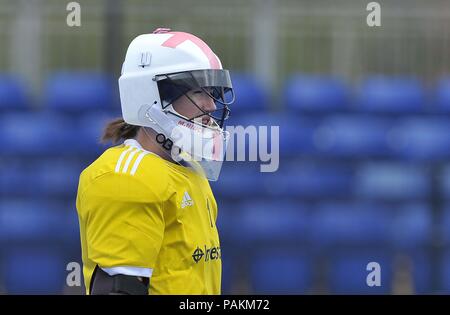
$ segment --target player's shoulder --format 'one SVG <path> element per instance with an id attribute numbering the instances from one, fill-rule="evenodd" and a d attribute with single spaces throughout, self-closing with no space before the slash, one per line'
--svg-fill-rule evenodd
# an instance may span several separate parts
<path id="1" fill-rule="evenodd" d="M 134 140 L 127 140 L 123 144 L 107 149 L 101 156 L 82 172 L 80 179 L 80 185 L 84 182 L 86 186 L 100 181 L 104 186 L 111 186 L 111 190 L 116 191 L 119 186 L 128 191 L 134 190 L 136 194 L 161 196 L 167 192 L 169 184 L 169 177 L 166 164 L 163 159 L 151 152 L 145 150 Z"/>
<path id="2" fill-rule="evenodd" d="M 118 174 L 123 174 L 131 176 L 137 180 L 144 180 L 148 182 L 154 183 L 155 181 L 162 184 L 169 179 L 167 163 L 163 158 L 152 152 L 143 149 L 137 141 L 133 139 L 129 139 L 124 142 L 124 148 L 122 148 L 121 152 L 116 161 L 114 168 L 114 172 Z"/>

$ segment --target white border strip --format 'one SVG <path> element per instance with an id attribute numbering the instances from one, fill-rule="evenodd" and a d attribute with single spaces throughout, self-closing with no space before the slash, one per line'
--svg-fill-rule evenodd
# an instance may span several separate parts
<path id="1" fill-rule="evenodd" d="M 150 279 L 152 275 L 153 271 L 153 269 L 149 268 L 136 267 L 126 266 L 119 266 L 115 267 L 105 268 L 101 267 L 101 269 L 105 271 L 108 275 L 113 276 L 119 274 L 132 276 L 136 276 L 145 277 Z"/>
<path id="2" fill-rule="evenodd" d="M 140 153 L 133 166 L 130 173 L 132 175 L 134 175 L 140 163 L 144 156 L 148 154 L 150 152 L 144 152 Z"/>
<path id="3" fill-rule="evenodd" d="M 140 151 L 139 149 L 135 148 L 134 151 L 133 151 L 129 154 L 128 159 L 127 159 L 122 171 L 122 173 L 126 173 L 130 164 L 131 161 L 136 153 Z"/>
<path id="4" fill-rule="evenodd" d="M 119 158 L 115 168 L 115 172 L 118 173 L 120 171 L 120 167 L 125 156 L 128 152 L 134 149 L 134 147 L 130 146 L 128 149 L 122 152 Z"/>

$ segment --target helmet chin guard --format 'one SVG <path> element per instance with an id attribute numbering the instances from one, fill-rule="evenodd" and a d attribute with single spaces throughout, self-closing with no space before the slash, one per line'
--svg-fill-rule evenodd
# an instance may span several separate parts
<path id="1" fill-rule="evenodd" d="M 170 139 L 173 143 L 171 146 L 166 148 L 170 153 L 171 158 L 176 162 L 184 162 L 181 164 L 186 164 L 196 171 L 202 174 L 210 181 L 216 181 L 219 176 L 222 164 L 224 159 L 229 138 L 229 132 L 223 130 L 217 126 L 206 127 L 200 123 L 188 121 L 170 112 L 167 113 L 161 112 L 156 104 L 142 106 L 140 115 L 144 116 L 149 122 L 148 127 L 156 131 L 160 135 L 164 135 L 166 139 Z"/>

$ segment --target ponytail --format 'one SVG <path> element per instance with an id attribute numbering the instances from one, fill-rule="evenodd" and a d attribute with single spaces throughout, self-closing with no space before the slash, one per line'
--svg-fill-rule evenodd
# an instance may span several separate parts
<path id="1" fill-rule="evenodd" d="M 140 127 L 128 124 L 121 118 L 116 118 L 108 123 L 104 129 L 101 139 L 102 142 L 105 143 L 110 141 L 114 144 L 122 140 L 136 137 L 138 131 Z"/>

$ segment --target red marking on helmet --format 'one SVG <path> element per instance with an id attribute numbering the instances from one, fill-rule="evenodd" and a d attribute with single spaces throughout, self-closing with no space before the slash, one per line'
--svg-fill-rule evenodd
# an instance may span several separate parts
<path id="1" fill-rule="evenodd" d="M 173 35 L 162 44 L 162 46 L 174 48 L 187 40 L 189 40 L 199 47 L 209 60 L 210 65 L 212 69 L 220 69 L 220 65 L 218 59 L 208 45 L 199 38 L 191 34 L 183 32 L 167 32 Z"/>
<path id="2" fill-rule="evenodd" d="M 153 33 L 154 34 L 158 34 L 167 33 L 171 31 L 171 29 L 169 28 L 158 28 L 154 30 Z"/>

